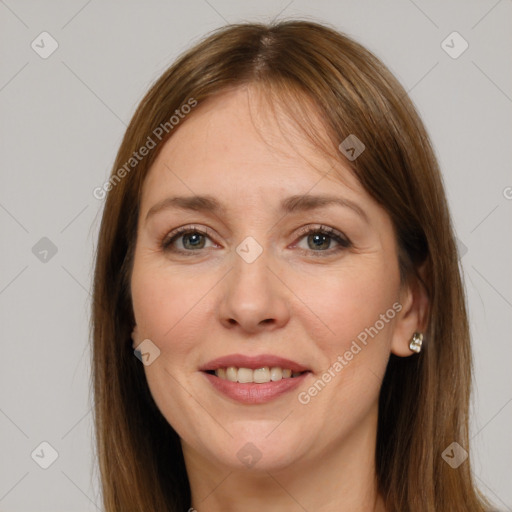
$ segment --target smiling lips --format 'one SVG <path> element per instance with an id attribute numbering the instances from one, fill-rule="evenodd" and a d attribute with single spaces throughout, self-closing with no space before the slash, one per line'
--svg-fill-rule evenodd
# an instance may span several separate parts
<path id="1" fill-rule="evenodd" d="M 251 404 L 265 403 L 298 386 L 310 371 L 302 365 L 290 360 L 270 355 L 264 355 L 252 357 L 235 354 L 228 356 L 222 357 L 209 362 L 200 369 L 216 390 L 239 402 Z"/>
<path id="2" fill-rule="evenodd" d="M 280 367 L 266 367 L 254 369 L 248 368 L 237 368 L 233 366 L 226 367 L 215 370 L 215 375 L 219 378 L 233 382 L 246 383 L 263 383 L 280 381 L 285 378 L 297 377 L 301 375 L 301 372 L 294 372 L 290 369 L 284 369 Z"/>

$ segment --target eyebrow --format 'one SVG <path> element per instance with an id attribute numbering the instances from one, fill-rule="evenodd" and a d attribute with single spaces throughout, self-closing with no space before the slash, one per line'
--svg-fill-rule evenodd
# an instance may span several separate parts
<path id="1" fill-rule="evenodd" d="M 283 199 L 280 206 L 280 210 L 284 213 L 291 213 L 309 211 L 335 205 L 351 209 L 369 223 L 368 217 L 364 210 L 357 204 L 347 199 L 338 196 L 328 195 L 293 195 Z M 188 211 L 209 212 L 222 215 L 226 213 L 226 207 L 221 204 L 216 198 L 210 195 L 194 196 L 175 196 L 164 199 L 151 207 L 146 216 L 145 223 L 152 216 L 164 210 L 172 209 L 176 209 Z"/>

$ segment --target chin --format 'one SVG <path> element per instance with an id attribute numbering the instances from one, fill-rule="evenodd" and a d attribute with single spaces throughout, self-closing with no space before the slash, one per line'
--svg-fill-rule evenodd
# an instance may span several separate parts
<path id="1" fill-rule="evenodd" d="M 305 439 L 300 436 L 293 436 L 288 432 L 283 430 L 279 435 L 275 431 L 269 435 L 272 429 L 264 428 L 258 433 L 252 428 L 253 435 L 234 434 L 228 441 L 213 448 L 210 440 L 209 450 L 213 458 L 233 471 L 267 472 L 278 471 L 288 468 L 307 454 Z"/>

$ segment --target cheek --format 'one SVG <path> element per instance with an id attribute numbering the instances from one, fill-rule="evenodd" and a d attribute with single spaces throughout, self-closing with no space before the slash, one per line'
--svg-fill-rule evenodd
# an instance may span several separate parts
<path id="1" fill-rule="evenodd" d="M 308 304 L 320 317 L 328 329 L 324 329 L 325 335 L 316 337 L 316 343 L 323 355 L 323 372 L 317 377 L 321 382 L 315 381 L 300 398 L 301 403 L 306 404 L 319 413 L 327 411 L 335 417 L 342 418 L 333 428 L 333 435 L 340 429 L 348 430 L 368 413 L 377 399 L 389 357 L 392 336 L 398 305 L 399 278 L 398 267 L 384 265 L 382 261 L 367 262 L 363 265 L 344 269 L 343 273 L 324 280 L 322 286 L 310 291 L 311 299 Z"/>
<path id="2" fill-rule="evenodd" d="M 368 329 L 374 334 L 375 339 L 379 339 L 386 344 L 385 340 L 390 338 L 394 318 L 396 313 L 392 306 L 397 300 L 399 288 L 399 280 L 398 271 L 388 270 L 380 263 L 368 264 L 350 268 L 345 268 L 343 272 L 332 274 L 321 279 L 317 279 L 313 282 L 303 279 L 296 282 L 303 282 L 296 294 L 305 298 L 304 305 L 309 311 L 308 317 L 320 322 L 322 335 L 310 333 L 324 354 L 328 355 L 331 362 L 338 356 L 350 348 L 352 341 L 358 338 L 364 342 L 365 332 L 370 340 Z M 380 331 L 376 336 L 374 326 Z M 381 315 L 385 315 L 383 321 Z"/>
<path id="3" fill-rule="evenodd" d="M 177 338 L 177 333 L 180 333 L 180 343 L 186 343 L 187 338 L 193 338 L 194 326 L 198 324 L 192 320 L 201 313 L 201 299 L 208 289 L 208 283 L 188 277 L 185 273 L 174 273 L 164 272 L 161 268 L 139 265 L 135 264 L 131 282 L 132 301 L 136 321 L 139 328 L 140 335 L 154 340 L 160 347 Z M 181 336 L 185 334 L 185 339 Z"/>
<path id="4" fill-rule="evenodd" d="M 139 341 L 148 338 L 160 349 L 159 357 L 151 364 L 143 368 L 151 394 L 159 409 L 176 431 L 181 433 L 194 430 L 194 424 L 201 425 L 201 418 L 195 409 L 190 407 L 186 367 L 190 355 L 200 338 L 201 317 L 204 313 L 201 298 L 206 294 L 205 284 L 194 286 L 197 281 L 183 273 L 170 273 L 149 265 L 138 264 L 135 260 L 131 281 L 132 302 L 139 333 Z M 190 415 L 184 415 L 183 410 L 190 410 Z"/>

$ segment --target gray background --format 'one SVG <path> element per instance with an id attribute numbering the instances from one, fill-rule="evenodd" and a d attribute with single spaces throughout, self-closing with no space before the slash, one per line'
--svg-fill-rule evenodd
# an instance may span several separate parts
<path id="1" fill-rule="evenodd" d="M 46 1 L 0 0 L 0 102 L 1 158 L 0 220 L 2 239 L 0 286 L 1 363 L 0 380 L 0 511 L 101 511 L 95 462 L 89 382 L 90 377 L 89 318 L 93 255 L 103 203 L 91 193 L 107 179 L 127 123 L 150 83 L 168 67 L 176 56 L 209 31 L 228 22 L 298 17 L 330 22 L 374 51 L 402 81 L 423 117 L 439 158 L 460 246 L 474 342 L 476 388 L 471 419 L 472 454 L 477 482 L 502 510 L 512 510 L 512 373 L 509 368 L 512 361 L 512 244 L 510 224 L 512 209 L 512 59 L 512 0 L 451 1 L 401 0 L 386 1 L 274 1 L 194 0 L 189 2 L 72 0 Z M 447 54 L 440 43 L 455 30 L 469 43 L 469 48 L 456 59 Z M 49 50 L 50 42 L 37 37 L 45 30 L 58 42 L 58 49 L 45 60 L 31 48 L 32 40 Z M 58 459 L 46 470 L 37 465 L 51 460 L 51 451 L 38 445 L 45 440 L 58 452 Z M 461 41 L 455 41 L 451 52 L 461 49 Z"/>

